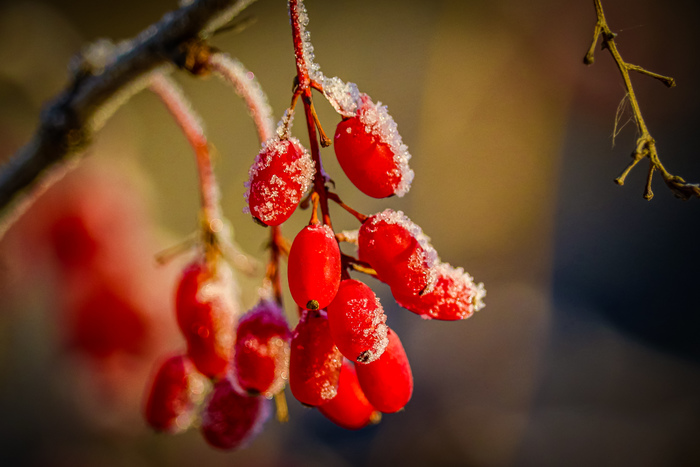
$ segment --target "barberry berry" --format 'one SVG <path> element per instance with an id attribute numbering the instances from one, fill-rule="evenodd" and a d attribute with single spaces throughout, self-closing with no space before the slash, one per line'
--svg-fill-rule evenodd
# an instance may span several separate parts
<path id="1" fill-rule="evenodd" d="M 361 389 L 356 372 L 355 366 L 349 360 L 344 360 L 340 373 L 340 377 L 337 395 L 333 399 L 318 407 L 319 411 L 330 420 L 341 427 L 352 430 L 357 430 L 366 426 L 371 422 L 378 419 L 379 415 L 367 398 Z"/>
<path id="2" fill-rule="evenodd" d="M 324 310 L 313 311 L 305 310 L 294 330 L 291 344 L 289 378 L 289 386 L 294 397 L 302 403 L 309 406 L 318 406 L 335 397 L 337 393 L 339 374 L 342 363 L 342 355 L 332 340 L 327 316 Z"/>
<path id="3" fill-rule="evenodd" d="M 366 363 L 376 360 L 384 351 L 388 342 L 387 336 L 386 316 L 378 299 L 372 290 L 362 282 L 352 279 L 344 279 L 341 283 L 335 298 L 328 307 L 328 319 L 332 337 L 335 344 L 345 357 L 354 361 Z"/>
<path id="4" fill-rule="evenodd" d="M 384 198 L 394 195 L 403 196 L 408 190 L 414 174 L 408 166 L 409 155 L 396 129 L 396 125 L 383 106 L 372 103 L 367 95 L 361 94 L 361 103 L 355 115 L 343 119 L 337 126 L 334 139 L 334 145 L 336 156 L 341 167 L 352 183 L 361 191 L 367 195 L 376 198 Z"/>
<path id="5" fill-rule="evenodd" d="M 435 268 L 437 279 L 432 290 L 422 295 L 418 296 L 399 293 L 392 288 L 394 297 L 399 305 L 427 319 L 450 320 L 457 320 L 469 318 L 475 312 L 484 307 L 483 298 L 486 294 L 483 283 L 475 284 L 472 277 L 461 268 L 455 268 L 447 263 L 440 263 Z"/>
<path id="6" fill-rule="evenodd" d="M 222 379 L 215 384 L 213 389 L 202 413 L 202 432 L 204 437 L 209 444 L 220 449 L 230 450 L 244 446 L 248 442 L 258 433 L 271 413 L 269 401 L 263 397 L 246 395 L 239 393 L 230 379 Z"/>
<path id="7" fill-rule="evenodd" d="M 160 365 L 150 387 L 144 413 L 146 421 L 153 429 L 173 434 L 185 431 L 192 423 L 196 414 L 197 403 L 204 393 L 205 381 L 204 376 L 197 372 L 191 360 L 185 355 L 175 355 L 166 359 Z"/>
<path id="8" fill-rule="evenodd" d="M 379 279 L 386 283 L 399 294 L 410 296 L 429 291 L 432 287 L 436 278 L 434 268 L 438 261 L 438 256 L 435 250 L 431 245 L 428 237 L 423 233 L 422 229 L 405 216 L 402 211 L 387 210 L 369 217 L 362 225 L 358 232 L 358 255 L 360 259 L 370 264 L 377 273 Z"/>
<path id="9" fill-rule="evenodd" d="M 227 373 L 232 356 L 235 338 L 234 324 L 236 305 L 231 295 L 234 287 L 232 272 L 225 262 L 221 261 L 211 266 L 203 259 L 197 259 L 184 269 L 176 294 L 176 309 L 177 321 L 188 345 L 188 354 L 199 371 L 210 378 L 221 378 Z"/>
<path id="10" fill-rule="evenodd" d="M 341 270 L 341 260 L 340 251 L 332 229 L 328 225 L 312 224 L 303 228 L 296 236 L 290 250 L 288 261 L 288 281 L 291 294 L 296 303 L 302 308 L 314 310 L 325 308 L 329 305 L 337 293 L 340 282 Z"/>
<path id="11" fill-rule="evenodd" d="M 393 330 L 389 329 L 387 336 L 390 342 L 383 354 L 374 362 L 356 365 L 357 376 L 361 387 L 365 395 L 372 405 L 378 410 L 385 413 L 393 413 L 403 408 L 411 398 L 413 390 L 413 377 L 407 356 L 398 336 Z"/>
<path id="12" fill-rule="evenodd" d="M 291 334 L 283 311 L 277 303 L 267 300 L 263 300 L 240 319 L 236 332 L 236 340 L 234 356 L 234 363 L 235 375 L 241 388 L 253 396 L 261 394 L 266 397 L 270 397 L 282 390 L 288 376 L 290 345 Z"/>
<path id="13" fill-rule="evenodd" d="M 315 167 L 311 156 L 296 138 L 282 139 L 274 138 L 267 141 L 263 146 L 249 170 L 249 180 L 245 183 L 246 189 L 245 198 L 248 204 L 248 211 L 252 216 L 263 224 L 271 226 L 281 224 L 289 218 L 301 200 L 304 193 L 310 186 L 315 171 Z"/>

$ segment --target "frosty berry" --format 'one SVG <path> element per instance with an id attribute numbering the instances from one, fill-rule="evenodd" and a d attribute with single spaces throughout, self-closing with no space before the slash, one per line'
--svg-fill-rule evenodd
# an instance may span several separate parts
<path id="1" fill-rule="evenodd" d="M 274 301 L 264 300 L 243 316 L 238 323 L 234 356 L 234 365 L 236 378 L 241 388 L 253 395 L 261 394 L 266 397 L 270 397 L 282 390 L 286 381 L 288 372 L 288 364 L 291 334 L 282 309 Z"/>
<path id="2" fill-rule="evenodd" d="M 265 143 L 255 160 L 249 171 L 249 180 L 246 184 L 247 190 L 245 196 L 250 214 L 256 219 L 266 225 L 279 225 L 289 218 L 296 208 L 304 193 L 309 187 L 315 170 L 311 156 L 295 138 L 284 139 L 274 138 Z"/>
<path id="3" fill-rule="evenodd" d="M 438 259 L 435 249 L 430 245 L 429 238 L 423 233 L 422 229 L 411 221 L 400 211 L 396 212 L 389 208 L 382 212 L 369 217 L 362 225 L 358 233 L 358 254 L 361 260 L 368 262 L 376 271 L 380 280 L 384 281 L 396 292 L 407 296 L 416 295 L 432 288 L 435 278 L 434 267 L 437 263 Z"/>
<path id="4" fill-rule="evenodd" d="M 343 119 L 337 126 L 334 139 L 335 154 L 341 167 L 352 183 L 361 191 L 367 195 L 376 198 L 384 198 L 394 195 L 403 196 L 408 190 L 413 177 L 413 172 L 408 166 L 409 155 L 396 129 L 396 125 L 383 106 L 372 103 L 368 96 L 362 95 L 362 101 L 355 115 Z"/>
<path id="5" fill-rule="evenodd" d="M 188 354 L 199 371 L 210 378 L 219 378 L 224 376 L 228 369 L 232 355 L 235 337 L 234 332 L 235 304 L 231 296 L 233 285 L 232 272 L 225 263 L 219 261 L 214 268 L 202 259 L 195 261 L 184 269 L 176 294 L 176 308 L 177 322 L 188 344 Z"/>
<path id="6" fill-rule="evenodd" d="M 204 377 L 196 371 L 194 365 L 186 355 L 176 355 L 166 359 L 159 367 L 149 391 L 144 414 L 147 422 L 153 429 L 173 434 L 186 430 L 192 423 L 196 414 L 196 403 L 202 396 L 204 389 Z"/>
<path id="7" fill-rule="evenodd" d="M 302 315 L 294 331 L 291 343 L 289 378 L 290 389 L 295 398 L 302 403 L 309 406 L 315 406 L 320 405 L 335 397 L 337 393 L 339 374 L 342 363 L 342 356 L 331 337 L 327 316 L 325 310 L 311 311 L 307 310 Z"/>
<path id="8" fill-rule="evenodd" d="M 346 279 L 341 282 L 338 292 L 328 308 L 328 319 L 333 340 L 338 348 L 345 357 L 353 361 L 367 363 L 376 360 L 384 351 L 388 342 L 387 336 L 386 316 L 378 299 L 372 290 L 362 282 L 352 279 Z"/>
<path id="9" fill-rule="evenodd" d="M 312 224 L 303 228 L 295 238 L 290 250 L 288 262 L 288 279 L 290 291 L 296 303 L 303 308 L 315 310 L 327 307 L 337 292 L 340 282 L 341 259 L 339 248 L 332 229 L 326 225 Z"/>
<path id="10" fill-rule="evenodd" d="M 436 268 L 437 276 L 435 286 L 431 291 L 419 296 L 397 293 L 392 289 L 394 297 L 399 305 L 427 319 L 434 319 L 451 321 L 469 318 L 475 312 L 484 307 L 483 298 L 486 294 L 483 283 L 475 284 L 472 277 L 461 268 L 455 268 L 446 263 L 440 263 Z"/>
<path id="11" fill-rule="evenodd" d="M 231 450 L 242 446 L 259 432 L 263 424 L 271 414 L 268 402 L 264 397 L 243 395 L 239 393 L 229 379 L 223 379 L 216 383 L 203 411 L 201 429 L 205 439 L 212 446 L 226 450 Z"/>

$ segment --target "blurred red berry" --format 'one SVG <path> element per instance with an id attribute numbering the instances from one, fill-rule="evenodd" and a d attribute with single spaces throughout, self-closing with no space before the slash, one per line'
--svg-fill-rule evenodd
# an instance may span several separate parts
<path id="1" fill-rule="evenodd" d="M 240 387 L 252 395 L 261 394 L 266 397 L 270 397 L 282 390 L 288 376 L 291 333 L 282 309 L 274 301 L 261 301 L 258 305 L 245 314 L 240 320 L 237 328 L 234 361 L 235 374 Z"/>
<path id="2" fill-rule="evenodd" d="M 176 294 L 176 307 L 177 321 L 188 345 L 188 354 L 199 371 L 210 378 L 221 378 L 227 373 L 232 357 L 235 339 L 234 323 L 236 306 L 231 296 L 234 285 L 231 270 L 222 260 L 214 268 L 206 264 L 205 260 L 196 260 L 184 269 Z"/>
<path id="3" fill-rule="evenodd" d="M 240 394 L 229 379 L 223 379 L 216 383 L 202 413 L 202 432 L 204 437 L 209 444 L 220 449 L 230 450 L 242 447 L 258 434 L 271 412 L 268 400 L 263 397 Z"/>

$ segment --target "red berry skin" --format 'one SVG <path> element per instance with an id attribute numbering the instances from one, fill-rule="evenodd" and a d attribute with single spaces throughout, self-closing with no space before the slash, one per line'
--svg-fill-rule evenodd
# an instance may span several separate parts
<path id="1" fill-rule="evenodd" d="M 267 142 L 256 158 L 249 171 L 249 180 L 246 184 L 247 188 L 246 197 L 251 215 L 263 224 L 270 226 L 279 225 L 288 219 L 292 214 L 301 200 L 304 193 L 310 185 L 315 169 L 313 161 L 310 155 L 296 139 L 292 138 L 283 140 L 274 139 Z"/>
<path id="2" fill-rule="evenodd" d="M 199 371 L 210 378 L 221 378 L 227 373 L 232 357 L 235 339 L 234 320 L 234 304 L 226 295 L 228 286 L 233 287 L 230 269 L 221 261 L 216 267 L 216 272 L 202 260 L 197 260 L 186 267 L 181 278 L 176 295 L 176 307 L 177 321 L 188 345 L 188 354 Z"/>
<path id="3" fill-rule="evenodd" d="M 376 360 L 382 353 L 388 343 L 386 335 L 388 328 L 385 323 L 387 319 L 382 307 L 374 292 L 362 282 L 352 279 L 341 280 L 338 292 L 328 308 L 328 319 L 333 340 L 338 348 L 345 357 L 351 360 L 366 363 Z"/>
<path id="4" fill-rule="evenodd" d="M 387 222 L 377 214 L 366 220 L 362 225 L 358 233 L 358 254 L 361 260 L 369 263 L 376 272 L 379 279 L 402 293 L 410 295 L 417 295 L 431 284 L 431 262 L 424 249 L 413 235 L 401 224 Z"/>
<path id="5" fill-rule="evenodd" d="M 342 120 L 337 126 L 334 139 L 334 146 L 337 159 L 344 172 L 353 184 L 366 195 L 375 198 L 384 198 L 394 195 L 401 180 L 402 175 L 394 159 L 394 153 L 388 144 L 380 140 L 379 136 L 368 130 L 358 115 Z"/>
<path id="6" fill-rule="evenodd" d="M 336 396 L 342 359 L 342 355 L 332 340 L 326 312 L 322 310 L 315 311 L 305 310 L 294 331 L 291 343 L 289 378 L 289 386 L 294 397 L 303 404 L 310 406 L 317 406 L 323 404 Z"/>
<path id="7" fill-rule="evenodd" d="M 404 349 L 396 333 L 389 328 L 388 336 L 389 342 L 386 350 L 376 361 L 366 364 L 357 364 L 356 369 L 359 383 L 365 395 L 371 404 L 378 410 L 385 413 L 393 413 L 403 408 L 411 398 L 413 390 L 413 378 L 409 362 Z"/>
<path id="8" fill-rule="evenodd" d="M 196 402 L 203 395 L 205 377 L 198 373 L 190 359 L 185 355 L 177 355 L 168 358 L 160 366 L 153 380 L 148 396 L 145 409 L 145 418 L 148 424 L 155 430 L 173 434 L 185 431 L 192 423 L 196 414 Z"/>
<path id="9" fill-rule="evenodd" d="M 350 362 L 345 360 L 341 369 L 339 385 L 337 394 L 333 399 L 318 407 L 320 412 L 330 420 L 339 426 L 351 430 L 358 430 L 368 425 L 372 420 L 376 418 L 376 411 L 363 392 L 359 384 L 355 366 Z"/>
<path id="10" fill-rule="evenodd" d="M 268 399 L 258 396 L 251 396 L 240 394 L 229 379 L 222 379 L 215 384 L 202 415 L 202 432 L 205 439 L 210 445 L 220 449 L 231 450 L 245 446 L 250 441 L 259 433 L 264 423 L 268 418 L 271 412 Z"/>
<path id="11" fill-rule="evenodd" d="M 426 319 L 435 319 L 449 321 L 467 319 L 484 306 L 482 301 L 485 291 L 482 284 L 475 284 L 471 276 L 464 272 L 462 268 L 454 268 L 446 263 L 441 263 L 435 268 L 437 277 L 434 287 L 427 293 L 417 296 L 400 293 L 392 288 L 392 292 L 398 304 L 412 312 L 417 314 Z"/>
<path id="12" fill-rule="evenodd" d="M 296 236 L 291 247 L 288 260 L 288 279 L 290 291 L 297 305 L 303 308 L 315 310 L 325 308 L 329 305 L 337 293 L 341 276 L 341 257 L 339 248 L 332 229 L 328 226 L 319 224 L 305 226 Z"/>
<path id="13" fill-rule="evenodd" d="M 234 357 L 235 374 L 240 387 L 252 395 L 262 395 L 269 398 L 283 389 L 288 375 L 291 333 L 281 308 L 274 301 L 262 301 L 240 319 L 237 329 Z"/>

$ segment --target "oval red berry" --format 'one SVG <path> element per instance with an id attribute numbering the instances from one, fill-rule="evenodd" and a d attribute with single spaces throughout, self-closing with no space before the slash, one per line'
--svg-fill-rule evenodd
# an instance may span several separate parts
<path id="1" fill-rule="evenodd" d="M 328 308 L 328 317 L 331 334 L 336 345 L 343 355 L 350 360 L 367 363 L 376 360 L 384 351 L 388 342 L 386 335 L 387 331 L 386 316 L 378 299 L 372 290 L 362 282 L 352 279 L 346 279 L 341 282 L 338 292 Z"/>
<path id="2" fill-rule="evenodd" d="M 314 310 L 326 308 L 336 295 L 340 283 L 341 267 L 341 260 L 340 251 L 332 229 L 326 225 L 308 225 L 297 234 L 291 247 L 288 260 L 288 281 L 291 294 L 296 303 L 302 308 Z"/>
<path id="3" fill-rule="evenodd" d="M 262 301 L 242 317 L 238 323 L 234 356 L 234 365 L 236 378 L 241 388 L 252 395 L 261 394 L 266 397 L 270 397 L 282 390 L 288 376 L 289 357 L 291 333 L 282 310 L 274 301 Z"/>
<path id="4" fill-rule="evenodd" d="M 322 310 L 316 311 L 305 310 L 294 331 L 291 343 L 289 378 L 289 386 L 294 397 L 302 403 L 309 406 L 317 406 L 326 402 L 336 396 L 340 369 L 342 364 L 342 355 L 332 340 L 326 312 Z"/>
<path id="5" fill-rule="evenodd" d="M 360 364 L 356 365 L 357 376 L 361 387 L 368 400 L 378 410 L 385 413 L 393 413 L 403 408 L 411 398 L 413 390 L 413 377 L 407 356 L 397 334 L 389 328 L 388 335 L 389 343 L 385 351 L 376 361 L 366 364 Z"/>
<path id="6" fill-rule="evenodd" d="M 295 138 L 282 140 L 275 138 L 266 142 L 249 170 L 249 180 L 246 184 L 247 190 L 245 196 L 250 214 L 264 224 L 273 226 L 281 224 L 289 218 L 301 200 L 304 193 L 310 186 L 315 171 L 315 167 L 311 156 Z"/>
<path id="7" fill-rule="evenodd" d="M 185 268 L 178 287 L 176 297 L 176 311 L 178 324 L 188 345 L 188 354 L 199 371 L 210 378 L 221 378 L 227 373 L 232 356 L 235 338 L 234 322 L 236 305 L 230 294 L 235 286 L 230 268 L 223 262 L 217 264 L 215 272 L 202 261 L 196 261 Z"/>
<path id="8" fill-rule="evenodd" d="M 366 426 L 377 417 L 376 411 L 363 392 L 359 384 L 354 364 L 345 360 L 341 369 L 338 391 L 337 395 L 333 399 L 318 407 L 319 411 L 330 420 L 341 427 L 352 430 L 357 430 Z"/>
<path id="9" fill-rule="evenodd" d="M 196 414 L 196 402 L 203 395 L 205 378 L 197 372 L 191 360 L 186 355 L 177 355 L 167 359 L 160 365 L 151 385 L 145 409 L 145 418 L 147 422 L 153 429 L 173 434 L 185 431 L 192 423 Z"/>

